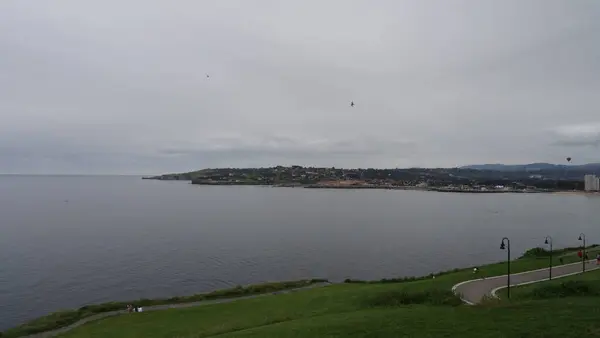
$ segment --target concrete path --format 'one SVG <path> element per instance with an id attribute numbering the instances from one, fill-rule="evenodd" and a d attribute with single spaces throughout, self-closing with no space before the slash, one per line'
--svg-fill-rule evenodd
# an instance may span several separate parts
<path id="1" fill-rule="evenodd" d="M 240 300 L 256 298 L 265 296 L 290 293 L 329 285 L 332 283 L 326 282 L 321 283 L 316 283 L 303 287 L 292 289 L 282 290 L 274 292 L 246 296 L 234 298 L 227 298 L 186 303 L 172 304 L 149 306 L 143 307 L 143 312 L 192 307 L 208 305 L 213 304 L 234 302 Z M 125 310 L 120 310 L 116 311 L 113 311 L 101 313 L 85 318 L 68 326 L 63 327 L 55 330 L 24 336 L 21 337 L 26 338 L 42 338 L 53 337 L 71 330 L 89 322 L 94 321 L 108 317 L 125 314 L 130 315 L 136 315 L 136 313 L 129 313 Z"/>
<path id="2" fill-rule="evenodd" d="M 496 292 L 500 289 L 507 287 L 507 275 L 476 279 L 463 282 L 456 284 L 452 289 L 455 293 L 461 295 L 461 299 L 466 303 L 470 305 L 476 304 L 482 301 L 485 296 L 491 296 L 496 297 Z M 548 280 L 549 275 L 548 268 L 547 268 L 511 274 L 511 286 L 524 285 Z M 557 266 L 553 266 L 552 271 L 552 279 L 564 277 L 582 273 L 582 263 L 578 262 Z M 595 260 L 591 260 L 586 263 L 586 272 L 600 268 L 596 265 Z"/>

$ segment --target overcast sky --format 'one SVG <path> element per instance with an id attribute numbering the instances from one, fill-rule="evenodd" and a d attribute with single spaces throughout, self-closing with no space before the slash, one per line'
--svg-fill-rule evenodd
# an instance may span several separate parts
<path id="1" fill-rule="evenodd" d="M 454 166 L 478 163 L 527 163 L 541 161 L 561 163 L 570 155 L 575 163 L 600 162 L 600 1 L 502 0 L 489 1 L 311 0 L 170 1 L 134 0 L 71 1 L 1 0 L 0 5 L 0 173 L 148 174 L 190 170 L 207 167 L 297 165 L 370 167 Z"/>

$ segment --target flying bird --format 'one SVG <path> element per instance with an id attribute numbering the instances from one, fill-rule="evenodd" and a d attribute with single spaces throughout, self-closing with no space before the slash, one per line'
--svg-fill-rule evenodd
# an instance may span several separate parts
<path id="1" fill-rule="evenodd" d="M 353 105 L 355 105 L 353 101 L 351 101 L 350 106 L 353 107 L 355 106 Z"/>
<path id="2" fill-rule="evenodd" d="M 209 78 L 210 77 L 209 74 L 206 74 L 206 78 Z"/>

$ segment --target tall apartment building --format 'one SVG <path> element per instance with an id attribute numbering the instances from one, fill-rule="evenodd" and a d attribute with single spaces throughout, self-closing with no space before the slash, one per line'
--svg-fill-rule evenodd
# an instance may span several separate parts
<path id="1" fill-rule="evenodd" d="M 599 191 L 600 189 L 600 178 L 599 178 L 595 175 L 585 175 L 584 178 L 584 190 L 587 191 Z"/>

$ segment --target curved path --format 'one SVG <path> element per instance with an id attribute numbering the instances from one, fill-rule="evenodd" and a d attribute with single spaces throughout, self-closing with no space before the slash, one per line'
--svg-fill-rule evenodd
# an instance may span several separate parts
<path id="1" fill-rule="evenodd" d="M 144 312 L 179 308 L 183 308 L 222 303 L 227 303 L 241 300 L 288 293 L 321 287 L 333 284 L 328 282 L 324 282 L 322 283 L 316 283 L 303 287 L 272 292 L 232 298 L 227 298 L 194 302 L 187 303 L 169 304 L 149 306 L 142 307 Z M 108 317 L 124 314 L 128 314 L 127 310 L 116 310 L 118 311 L 103 312 L 83 319 L 67 326 L 57 329 L 25 336 L 21 338 L 40 338 L 53 337 L 71 330 L 89 322 L 94 321 Z"/>
<path id="2" fill-rule="evenodd" d="M 507 275 L 483 278 L 466 281 L 457 284 L 452 288 L 453 292 L 460 295 L 462 300 L 469 305 L 473 305 L 482 301 L 484 297 L 489 296 L 497 297 L 496 293 L 499 289 L 506 288 L 507 284 Z M 529 284 L 548 280 L 549 275 L 548 268 L 534 270 L 511 274 L 511 286 L 515 286 Z M 557 266 L 553 266 L 552 271 L 552 279 L 560 278 L 582 273 L 582 263 L 578 262 Z M 595 260 L 586 261 L 586 272 L 598 269 L 600 267 L 595 264 Z"/>

